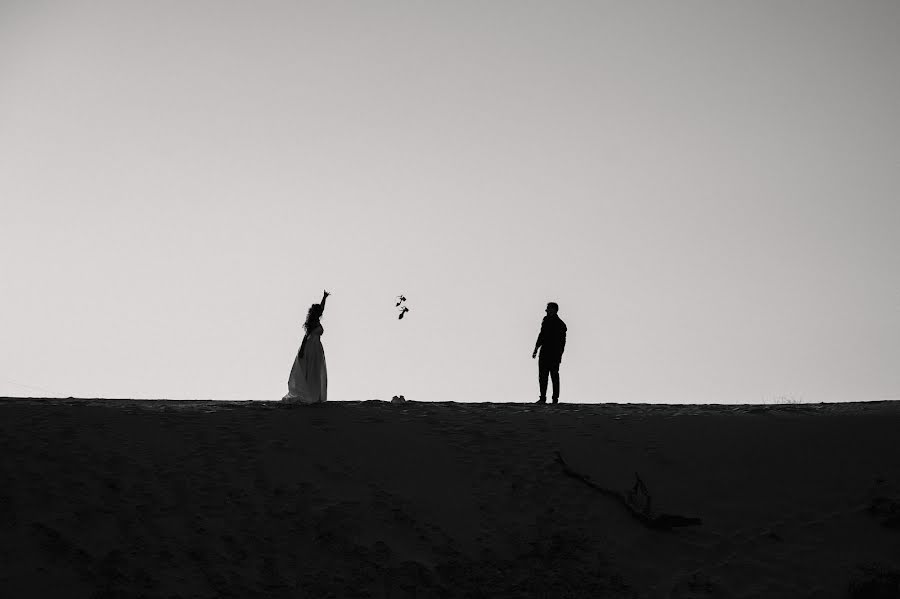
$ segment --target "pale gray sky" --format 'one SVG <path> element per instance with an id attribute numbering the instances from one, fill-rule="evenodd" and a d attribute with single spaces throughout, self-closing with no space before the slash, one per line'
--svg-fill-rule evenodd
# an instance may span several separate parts
<path id="1" fill-rule="evenodd" d="M 279 399 L 283 394 L 307 307 L 329 288 L 324 340 L 332 400 L 388 399 L 396 393 L 415 400 L 534 401 L 538 394 L 532 350 L 546 301 L 557 301 L 570 334 L 562 369 L 563 402 L 755 402 L 786 396 L 807 401 L 866 400 L 900 396 L 900 2 L 851 2 L 50 2 L 0 2 L 0 394 L 239 399 Z M 398 322 L 393 296 L 405 293 L 411 312 Z"/>

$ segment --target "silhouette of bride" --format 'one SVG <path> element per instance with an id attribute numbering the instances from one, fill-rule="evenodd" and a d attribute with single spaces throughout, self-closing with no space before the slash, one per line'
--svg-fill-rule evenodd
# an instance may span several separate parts
<path id="1" fill-rule="evenodd" d="M 324 331 L 320 321 L 323 314 L 327 298 L 330 294 L 325 290 L 320 304 L 311 304 L 304 324 L 305 334 L 294 361 L 288 380 L 288 392 L 281 400 L 286 402 L 311 404 L 325 402 L 327 398 L 327 371 L 324 350 L 321 340 L 321 336 Z"/>

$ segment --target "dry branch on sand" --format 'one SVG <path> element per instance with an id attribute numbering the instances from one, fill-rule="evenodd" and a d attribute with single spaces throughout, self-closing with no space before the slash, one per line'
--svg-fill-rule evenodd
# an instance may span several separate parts
<path id="1" fill-rule="evenodd" d="M 633 517 L 649 528 L 657 530 L 670 530 L 677 527 L 694 526 L 701 525 L 703 521 L 699 518 L 670 514 L 654 514 L 652 508 L 652 498 L 640 476 L 635 472 L 635 482 L 631 490 L 625 494 L 604 487 L 598 484 L 585 475 L 574 470 L 566 463 L 559 451 L 555 452 L 556 460 L 562 467 L 565 474 L 582 482 L 588 486 L 616 500 L 624 506 Z"/>

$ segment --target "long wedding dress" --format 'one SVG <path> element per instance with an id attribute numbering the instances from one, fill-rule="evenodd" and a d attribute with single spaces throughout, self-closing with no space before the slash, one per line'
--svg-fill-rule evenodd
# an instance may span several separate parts
<path id="1" fill-rule="evenodd" d="M 283 397 L 282 401 L 294 403 L 304 403 L 308 404 L 325 402 L 327 398 L 327 371 L 323 345 L 320 338 L 324 331 L 321 324 L 308 331 L 305 342 L 298 351 L 293 364 L 288 381 L 288 393 Z"/>

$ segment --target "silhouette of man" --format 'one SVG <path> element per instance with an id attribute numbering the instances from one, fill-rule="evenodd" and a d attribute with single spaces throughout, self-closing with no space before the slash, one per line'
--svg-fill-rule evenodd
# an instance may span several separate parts
<path id="1" fill-rule="evenodd" d="M 558 317 L 558 304 L 551 302 L 546 307 L 546 315 L 543 319 L 539 335 L 536 342 L 532 358 L 536 357 L 540 347 L 539 370 L 540 399 L 536 403 L 546 403 L 546 394 L 548 382 L 548 375 L 552 380 L 553 388 L 552 403 L 558 403 L 560 387 L 559 376 L 559 368 L 565 347 L 567 328 L 564 322 Z"/>

